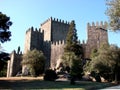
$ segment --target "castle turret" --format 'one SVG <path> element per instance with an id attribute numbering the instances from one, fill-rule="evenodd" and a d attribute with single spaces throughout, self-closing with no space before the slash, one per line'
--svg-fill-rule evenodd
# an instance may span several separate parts
<path id="1" fill-rule="evenodd" d="M 61 20 L 54 18 L 50 17 L 52 18 L 50 18 L 43 23 L 41 25 L 41 30 L 45 31 L 44 32 L 44 41 L 48 40 L 46 41 L 53 41 L 51 42 L 62 40 L 66 40 L 67 33 L 69 28 L 69 24 L 66 20 L 66 23 L 65 21 L 60 19 Z"/>
<path id="2" fill-rule="evenodd" d="M 18 47 L 17 53 L 15 50 L 11 53 L 10 58 L 10 60 L 8 60 L 7 73 L 7 77 L 10 77 L 15 76 L 20 72 L 22 71 L 22 67 L 21 63 L 22 59 L 22 53 L 20 51 L 20 47 Z"/>
<path id="3" fill-rule="evenodd" d="M 105 21 L 104 23 L 102 22 L 98 23 L 100 22 L 96 22 L 96 25 L 93 21 L 91 26 L 89 22 L 87 25 L 87 35 L 88 33 L 87 37 L 88 35 L 87 40 L 86 53 L 86 57 L 89 58 L 90 56 L 90 54 L 93 48 L 94 49 L 97 48 L 95 49 L 99 48 L 102 43 L 108 43 L 108 37 L 107 26 L 106 28 L 107 24 Z"/>
<path id="4" fill-rule="evenodd" d="M 43 32 L 39 29 L 38 31 L 37 28 L 35 29 L 32 27 L 30 28 L 26 31 L 25 39 L 25 43 L 24 47 L 25 45 L 24 49 L 24 53 L 25 53 L 29 50 L 38 49 L 36 50 L 41 50 L 43 47 Z"/>

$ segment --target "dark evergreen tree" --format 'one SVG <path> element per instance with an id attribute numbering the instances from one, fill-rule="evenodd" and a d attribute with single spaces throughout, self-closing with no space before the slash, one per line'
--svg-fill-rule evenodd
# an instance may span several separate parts
<path id="1" fill-rule="evenodd" d="M 10 41 L 11 33 L 9 30 L 9 29 L 12 24 L 11 20 L 10 22 L 10 17 L 8 17 L 4 14 L 0 12 L 0 41 L 3 43 L 7 41 Z"/>
<path id="2" fill-rule="evenodd" d="M 78 55 L 83 55 L 83 53 L 82 46 L 78 43 L 78 39 L 77 32 L 75 25 L 75 21 L 73 21 L 75 20 L 71 21 L 70 25 L 66 39 L 66 45 L 64 49 L 65 52 L 73 52 L 76 54 L 74 55 L 80 56 Z"/>
<path id="3" fill-rule="evenodd" d="M 82 69 L 82 65 L 81 67 L 82 61 L 81 63 L 81 58 L 83 54 L 82 46 L 78 43 L 77 31 L 75 25 L 75 21 L 73 21 L 75 20 L 71 21 L 68 32 L 66 39 L 66 45 L 64 49 L 64 54 L 62 58 L 63 58 L 63 63 L 66 67 L 70 67 L 70 74 L 72 78 L 71 79 L 71 84 L 74 84 L 74 79 L 77 77 L 81 77 Z"/>
<path id="4" fill-rule="evenodd" d="M 74 19 L 70 24 L 70 25 L 66 39 L 66 46 L 64 50 L 66 51 L 64 52 L 71 51 L 72 51 L 72 47 L 75 43 L 76 45 L 78 41 L 76 40 L 78 39 L 77 35 L 77 31 L 75 27 L 75 24 Z"/>
<path id="5" fill-rule="evenodd" d="M 11 33 L 9 30 L 9 29 L 12 24 L 11 20 L 10 22 L 10 17 L 7 16 L 1 12 L 0 13 L 0 42 L 3 43 L 7 41 L 10 41 Z M 11 59 L 9 58 L 9 54 L 5 52 L 1 51 L 0 50 L 0 71 L 3 72 L 1 70 L 3 70 L 5 64 L 6 65 L 7 64 L 7 60 Z"/>

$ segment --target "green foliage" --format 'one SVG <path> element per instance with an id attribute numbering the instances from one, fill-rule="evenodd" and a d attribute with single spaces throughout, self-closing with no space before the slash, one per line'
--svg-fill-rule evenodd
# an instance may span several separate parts
<path id="1" fill-rule="evenodd" d="M 0 51 L 0 72 L 2 70 L 5 64 L 7 64 L 7 61 L 10 60 L 9 54 L 5 52 Z"/>
<path id="2" fill-rule="evenodd" d="M 28 65 L 30 68 L 31 73 L 34 75 L 35 74 L 36 75 L 40 75 L 38 74 L 43 73 L 45 64 L 45 57 L 41 51 L 38 51 L 35 49 L 31 51 L 29 51 L 25 54 L 23 55 L 23 59 L 22 64 L 24 65 Z"/>
<path id="3" fill-rule="evenodd" d="M 71 76 L 73 76 L 79 79 L 83 78 L 82 77 L 83 70 L 82 61 L 78 58 L 74 58 L 72 61 L 71 71 L 70 72 Z"/>
<path id="4" fill-rule="evenodd" d="M 92 58 L 96 56 L 98 56 L 98 50 L 97 49 L 93 49 L 90 56 Z"/>
<path id="5" fill-rule="evenodd" d="M 74 43 L 71 47 L 71 51 L 75 53 L 75 55 L 82 58 L 83 56 L 83 49 L 81 45 L 77 43 L 75 45 Z"/>
<path id="6" fill-rule="evenodd" d="M 73 21 L 75 20 L 71 21 L 68 32 L 66 39 L 66 45 L 64 49 L 64 53 L 63 57 L 67 56 L 66 57 L 66 59 L 70 58 L 68 57 L 72 55 L 73 58 L 73 55 L 74 57 L 73 52 L 76 56 L 81 57 L 83 56 L 83 50 L 82 46 L 78 43 L 77 31 L 75 27 L 75 21 Z M 72 58 L 71 57 L 71 59 L 72 59 Z"/>
<path id="7" fill-rule="evenodd" d="M 92 60 L 86 63 L 85 67 L 85 71 L 90 71 L 90 72 L 94 71 L 98 73 L 100 73 L 104 78 L 104 75 L 108 75 L 107 76 L 116 74 L 116 76 L 119 71 L 118 69 L 120 66 L 120 59 L 119 61 L 120 55 L 120 50 L 117 46 L 113 45 L 103 44 L 98 50 L 97 52 L 92 53 L 92 58 L 91 58 Z M 116 79 L 118 77 L 117 75 Z"/>
<path id="8" fill-rule="evenodd" d="M 72 77 L 75 77 L 80 79 L 82 76 L 82 74 L 81 74 L 83 70 L 82 67 L 82 63 L 81 59 L 83 55 L 83 49 L 81 45 L 79 44 L 77 39 L 78 39 L 77 35 L 77 31 L 75 27 L 75 23 L 73 20 L 70 24 L 70 25 L 66 39 L 66 45 L 64 49 L 64 53 L 62 57 L 63 61 L 63 65 L 66 67 L 70 67 L 70 73 Z"/>
<path id="9" fill-rule="evenodd" d="M 10 37 L 11 37 L 11 32 L 9 31 L 9 29 L 12 24 L 12 22 L 10 21 L 10 17 L 8 17 L 4 14 L 0 12 L 0 41 L 2 43 L 6 42 L 6 41 L 10 41 Z M 3 63 L 3 62 L 6 62 L 7 60 L 9 60 L 9 57 L 8 57 L 9 55 L 6 53 L 2 51 L 0 51 L 0 71 L 3 72 L 1 71 L 6 63 Z M 0 46 L 1 47 L 1 46 Z M 0 48 L 1 49 L 1 48 Z M 6 58 L 7 57 L 7 58 Z"/>
<path id="10" fill-rule="evenodd" d="M 63 61 L 62 61 L 64 66 L 67 67 L 65 66 L 69 66 L 71 69 L 73 59 L 76 58 L 75 54 L 72 52 L 64 52 L 64 55 L 62 57 Z"/>
<path id="11" fill-rule="evenodd" d="M 78 39 L 77 35 L 77 31 L 75 27 L 75 22 L 73 21 L 71 21 L 70 25 L 66 39 L 66 46 L 64 50 L 67 51 L 72 51 L 72 46 L 73 48 L 74 44 L 77 44 L 78 43 L 77 39 Z"/>
<path id="12" fill-rule="evenodd" d="M 9 31 L 8 31 L 10 27 L 12 24 L 11 20 L 10 22 L 10 17 L 8 17 L 4 14 L 0 12 L 0 41 L 3 43 L 7 41 L 10 41 L 11 32 Z"/>
<path id="13" fill-rule="evenodd" d="M 108 7 L 106 11 L 106 15 L 108 15 L 109 16 L 110 28 L 111 29 L 115 31 L 118 30 L 120 30 L 120 0 L 107 0 L 107 3 L 106 3 Z"/>
<path id="14" fill-rule="evenodd" d="M 65 52 L 63 58 L 62 56 L 63 61 L 63 65 L 66 67 L 70 67 L 70 73 L 71 75 L 79 78 L 80 79 L 82 75 L 83 70 L 82 67 L 82 62 L 81 58 L 76 56 L 73 52 Z"/>
<path id="15" fill-rule="evenodd" d="M 49 69 L 45 71 L 44 80 L 49 81 L 56 81 L 54 80 L 58 78 L 56 72 L 54 70 L 50 69 Z"/>
<path id="16" fill-rule="evenodd" d="M 4 64 L 2 69 L 0 71 L 0 77 L 6 77 L 7 75 L 7 63 L 1 63 L 3 64 Z M 1 60 L 0 63 L 2 62 Z M 1 67 L 1 64 L 0 65 Z"/>

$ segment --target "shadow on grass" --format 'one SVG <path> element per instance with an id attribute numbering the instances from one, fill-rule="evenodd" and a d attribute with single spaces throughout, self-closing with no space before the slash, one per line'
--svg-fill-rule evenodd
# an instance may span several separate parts
<path id="1" fill-rule="evenodd" d="M 23 79 L 25 80 L 0 80 L 0 89 L 21 89 L 19 90 L 24 89 L 54 89 L 59 90 L 57 89 L 64 90 L 62 89 L 66 90 L 64 89 L 71 90 L 69 89 L 82 90 L 91 90 L 104 88 L 111 85 L 110 83 L 102 83 L 94 82 L 82 81 L 78 81 L 77 83 L 77 80 L 75 85 L 70 85 L 70 82 L 68 81 L 54 81 L 56 82 L 51 81 L 35 80 L 27 80 Z"/>

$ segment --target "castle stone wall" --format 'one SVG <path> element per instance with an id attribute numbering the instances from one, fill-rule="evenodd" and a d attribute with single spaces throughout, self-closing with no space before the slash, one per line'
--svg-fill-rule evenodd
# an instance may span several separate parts
<path id="1" fill-rule="evenodd" d="M 46 69 L 48 69 L 50 67 L 50 63 L 51 51 L 51 41 L 44 41 L 43 46 L 43 52 L 46 57 L 45 68 Z"/>
<path id="2" fill-rule="evenodd" d="M 63 55 L 65 45 L 64 41 L 58 41 L 51 44 L 51 55 L 50 64 L 52 65 L 50 65 L 52 69 L 56 68 L 56 67 L 58 60 L 60 60 L 62 55 Z"/>

